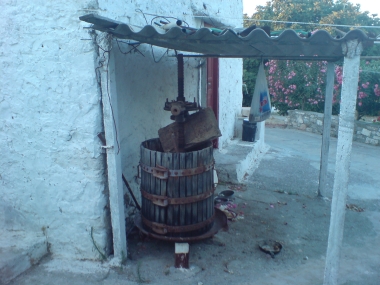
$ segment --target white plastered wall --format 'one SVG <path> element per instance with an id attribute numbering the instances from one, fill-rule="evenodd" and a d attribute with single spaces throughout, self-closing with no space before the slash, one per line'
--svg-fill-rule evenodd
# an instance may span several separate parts
<path id="1" fill-rule="evenodd" d="M 0 224 L 3 233 L 16 230 L 24 237 L 45 234 L 53 256 L 74 259 L 97 259 L 99 255 L 95 249 L 89 233 L 93 227 L 93 237 L 100 249 L 106 253 L 110 248 L 107 244 L 109 225 L 104 159 L 97 135 L 103 128 L 99 89 L 95 74 L 95 60 L 94 47 L 87 30 L 82 29 L 86 24 L 77 19 L 94 7 L 90 1 L 34 1 L 21 0 L 17 1 L 1 1 L 0 8 L 0 142 Z"/>
<path id="2" fill-rule="evenodd" d="M 233 139 L 235 132 L 235 123 L 236 117 L 241 115 L 242 103 L 242 59 L 219 59 L 219 66 L 220 70 L 219 73 L 220 77 L 219 86 L 219 125 L 223 136 L 219 140 L 219 148 L 222 149 L 227 147 L 231 139 Z"/>
<path id="3" fill-rule="evenodd" d="M 10 0 L 1 2 L 0 24 L 0 149 L 2 156 L 0 163 L 0 211 L 8 215 L 1 215 L 0 224 L 4 230 L 18 230 L 26 235 L 45 234 L 53 256 L 74 259 L 95 259 L 99 257 L 90 235 L 92 227 L 94 242 L 106 253 L 110 251 L 110 233 L 105 158 L 97 134 L 103 131 L 101 96 L 95 72 L 98 62 L 97 51 L 87 30 L 82 28 L 90 26 L 77 18 L 85 14 L 94 13 L 128 23 L 142 26 L 146 24 L 143 15 L 135 12 L 138 8 L 145 12 L 182 18 L 195 27 L 200 27 L 202 22 L 191 17 L 191 3 L 202 9 L 205 3 L 209 14 L 224 17 L 231 23 L 240 27 L 242 22 L 226 18 L 233 17 L 240 18 L 242 14 L 242 5 L 240 0 L 229 1 L 228 4 L 215 0 L 205 1 L 126 1 L 85 0 L 60 2 L 44 1 Z M 116 85 L 111 88 L 117 92 L 118 132 L 122 158 L 122 170 L 137 194 L 137 185 L 134 178 L 139 158 L 139 146 L 142 141 L 157 136 L 158 129 L 170 123 L 169 112 L 162 110 L 165 98 L 174 99 L 177 95 L 177 64 L 175 58 L 166 56 L 157 64 L 153 62 L 149 45 L 143 45 L 139 48 L 145 57 L 135 53 L 123 56 L 114 46 L 115 74 Z M 228 118 L 234 116 L 241 104 L 241 98 L 234 100 L 229 95 L 241 89 L 241 67 L 236 64 L 240 60 L 221 60 L 219 109 L 222 147 L 233 135 L 233 119 Z M 185 58 L 185 95 L 188 101 L 197 96 L 198 60 Z M 164 50 L 154 47 L 157 60 Z"/>
<path id="4" fill-rule="evenodd" d="M 119 44 L 120 49 L 114 41 L 113 50 L 115 56 L 117 104 L 118 111 L 119 139 L 122 157 L 122 170 L 135 194 L 139 199 L 138 179 L 136 179 L 138 165 L 140 157 L 139 146 L 145 140 L 158 137 L 158 129 L 172 122 L 170 118 L 170 112 L 163 110 L 165 99 L 174 100 L 177 96 L 177 61 L 172 50 L 157 63 L 153 60 L 151 45 L 142 44 L 138 48 L 142 54 L 135 52 L 125 55 L 130 49 L 126 44 Z M 203 3 L 207 4 L 207 12 L 214 16 L 226 18 L 226 23 L 232 26 L 241 27 L 242 4 L 240 0 L 231 1 L 227 4 L 216 0 L 208 1 L 183 1 L 162 1 L 158 2 L 146 1 L 132 1 L 136 4 L 125 1 L 119 8 L 100 14 L 116 20 L 138 26 L 143 26 L 147 24 L 141 13 L 136 13 L 134 9 L 140 9 L 145 13 L 177 17 L 187 22 L 192 27 L 201 27 L 202 22 L 192 16 L 191 4 L 200 9 L 204 9 Z M 225 147 L 234 135 L 235 116 L 241 112 L 242 96 L 241 92 L 242 76 L 242 59 L 219 59 L 219 125 L 223 135 L 220 139 L 220 147 Z M 198 101 L 199 77 L 199 71 L 198 64 L 206 58 L 184 58 L 185 96 L 187 101 L 193 101 L 195 97 Z M 158 47 L 152 47 L 157 62 L 166 50 Z M 203 86 L 205 83 L 205 65 L 202 69 Z M 153 16 L 145 15 L 149 25 Z M 121 6 L 124 12 L 120 13 Z M 239 18 L 233 20 L 229 18 Z"/>

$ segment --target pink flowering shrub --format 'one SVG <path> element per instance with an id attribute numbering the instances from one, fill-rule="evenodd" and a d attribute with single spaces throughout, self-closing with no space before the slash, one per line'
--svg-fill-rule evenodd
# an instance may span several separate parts
<path id="1" fill-rule="evenodd" d="M 298 62 L 289 60 L 285 61 L 271 60 L 266 63 L 268 75 L 268 85 L 272 101 L 272 105 L 278 109 L 281 114 L 285 115 L 289 109 L 299 109 L 313 111 L 318 111 L 323 110 L 325 84 L 325 75 L 327 67 L 327 62 L 310 62 L 300 61 Z"/>
<path id="2" fill-rule="evenodd" d="M 326 85 L 326 80 L 327 62 L 315 61 L 310 62 L 304 61 L 285 61 L 271 60 L 266 63 L 268 76 L 268 85 L 271 96 L 272 104 L 283 115 L 287 114 L 287 110 L 298 109 L 323 113 L 324 109 L 324 96 Z M 360 115 L 379 115 L 380 109 L 380 65 L 378 61 L 368 62 L 363 61 L 361 65 L 357 97 L 357 109 Z M 333 114 L 339 114 L 339 109 L 341 88 L 343 79 L 343 69 L 341 65 L 335 66 L 335 78 L 333 98 Z"/>
<path id="3" fill-rule="evenodd" d="M 380 65 L 378 61 L 362 61 L 360 66 L 358 87 L 357 98 L 357 107 L 356 107 L 360 117 L 364 115 L 368 115 L 375 116 L 379 115 L 380 109 Z M 334 87 L 334 97 L 335 99 L 340 97 L 341 88 L 343 75 L 343 70 L 342 66 L 336 66 L 335 71 L 336 77 L 336 81 Z"/>

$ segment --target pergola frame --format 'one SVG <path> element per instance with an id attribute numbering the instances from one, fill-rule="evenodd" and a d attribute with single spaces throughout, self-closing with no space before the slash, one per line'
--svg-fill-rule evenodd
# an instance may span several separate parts
<path id="1" fill-rule="evenodd" d="M 322 197 L 326 196 L 326 180 L 328 161 L 332 108 L 332 101 L 334 81 L 334 61 L 344 58 L 338 137 L 329 233 L 324 276 L 324 285 L 336 285 L 338 281 L 338 275 L 343 235 L 349 176 L 349 170 L 353 136 L 360 61 L 360 55 L 364 46 L 374 42 L 361 31 L 357 30 L 351 31 L 339 40 L 327 37 L 325 31 L 319 31 L 309 39 L 301 39 L 291 30 L 286 31 L 276 39 L 271 39 L 260 29 L 254 30 L 246 37 L 239 39 L 230 30 L 220 36 L 220 41 L 206 29 L 200 29 L 192 36 L 185 36 L 179 28 L 172 28 L 164 34 L 157 33 L 152 26 L 146 26 L 139 32 L 135 32 L 125 24 L 95 15 L 86 15 L 79 18 L 89 23 L 93 24 L 92 28 L 100 31 L 107 32 L 118 38 L 136 40 L 140 42 L 178 50 L 202 53 L 185 55 L 183 56 L 192 57 L 247 58 L 311 61 L 309 60 L 328 61 L 323 130 L 318 195 Z M 119 199 L 122 192 L 121 183 L 109 181 L 110 191 L 111 210 L 112 224 L 115 249 L 125 249 L 126 242 L 124 221 L 121 216 L 123 206 Z M 107 98 L 104 98 L 105 126 L 106 137 L 113 141 L 115 136 L 113 126 L 107 105 Z M 118 159 L 114 149 L 110 148 L 107 153 L 107 159 L 109 171 L 109 180 L 113 180 Z M 206 51 L 212 49 L 214 43 L 216 51 L 221 49 L 220 45 L 231 45 L 226 52 L 213 53 Z M 257 44 L 262 47 L 268 46 L 269 53 L 265 53 L 266 49 L 258 49 L 253 45 Z M 313 54 L 318 48 L 324 49 L 320 56 Z M 283 54 L 279 53 L 282 43 L 286 50 Z M 102 81 L 107 82 L 111 79 L 102 76 Z M 244 47 L 239 51 L 239 40 Z M 299 51 L 310 51 L 306 56 Z M 299 45 L 301 50 L 292 50 Z M 330 43 L 333 47 L 325 47 Z M 187 40 L 190 45 L 185 45 Z M 117 257 L 118 252 L 114 251 Z M 298 55 L 293 54 L 298 51 Z M 341 51 L 336 50 L 340 47 Z M 121 176 L 117 178 L 121 180 Z"/>

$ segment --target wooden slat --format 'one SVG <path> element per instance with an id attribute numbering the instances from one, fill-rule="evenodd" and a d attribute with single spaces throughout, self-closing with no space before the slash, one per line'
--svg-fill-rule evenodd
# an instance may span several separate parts
<path id="1" fill-rule="evenodd" d="M 161 165 L 169 169 L 172 167 L 172 154 L 170 153 L 162 153 L 161 151 Z M 167 190 L 171 182 L 172 177 L 167 180 L 161 180 L 161 186 L 160 188 L 161 192 L 161 196 L 167 196 Z M 168 224 L 168 218 L 167 213 L 168 209 L 166 207 L 162 207 L 160 211 L 160 219 L 161 223 Z"/>
<path id="2" fill-rule="evenodd" d="M 168 197 L 175 197 L 175 195 L 174 193 L 178 183 L 178 177 L 169 177 L 169 180 L 167 186 L 167 193 Z M 166 214 L 166 220 L 168 225 L 170 226 L 174 226 L 174 207 L 176 206 L 170 205 L 169 204 Z M 170 169 L 175 169 L 175 163 L 177 155 L 176 153 L 172 153 L 172 157 L 170 163 Z"/>
<path id="3" fill-rule="evenodd" d="M 187 176 L 185 179 L 186 183 L 185 192 L 185 196 L 187 197 L 192 196 L 192 182 L 193 176 Z M 189 225 L 192 224 L 192 208 L 191 204 L 186 204 L 185 207 L 186 216 L 185 217 L 185 225 Z M 185 163 L 185 167 L 188 168 L 192 168 L 193 166 L 193 152 L 186 152 L 185 155 L 186 162 Z"/>
<path id="4" fill-rule="evenodd" d="M 198 176 L 200 175 L 193 175 L 191 179 L 191 195 L 195 196 L 196 195 L 198 194 Z M 192 216 L 191 220 L 192 224 L 194 224 L 198 223 L 198 202 L 196 202 L 191 205 L 192 209 Z M 198 165 L 197 160 L 198 162 L 198 157 L 197 152 L 193 152 L 192 163 L 192 168 L 198 167 Z"/>
<path id="5" fill-rule="evenodd" d="M 203 220 L 203 215 L 204 201 L 199 201 L 198 204 L 198 222 L 202 222 Z M 198 194 L 202 194 L 204 190 L 203 186 L 204 174 L 204 173 L 198 175 Z M 204 165 L 204 151 L 202 150 L 198 152 L 198 166 L 200 166 Z"/>
<path id="6" fill-rule="evenodd" d="M 180 181 L 179 178 L 173 178 L 173 182 L 175 182 L 176 183 L 172 183 L 171 188 L 172 196 L 170 197 L 174 197 L 178 198 L 179 196 Z M 173 211 L 172 215 L 173 223 L 174 226 L 178 226 L 179 224 L 179 205 L 174 205 L 170 207 L 172 207 Z M 174 156 L 172 166 L 173 164 L 173 168 L 171 169 L 179 169 L 180 161 L 180 155 L 179 153 L 175 153 Z"/>
<path id="7" fill-rule="evenodd" d="M 153 220 L 151 221 L 159 222 L 159 206 L 156 205 L 152 203 L 152 205 L 150 210 L 151 216 L 152 214 Z M 156 183 L 156 179 L 151 173 L 150 175 L 150 188 L 149 193 L 156 194 L 157 194 Z M 150 152 L 150 164 L 148 164 L 152 167 L 155 167 L 156 165 L 156 152 L 151 150 L 147 150 Z M 150 140 L 150 144 L 149 148 L 152 149 L 152 143 Z M 160 191 L 160 189 L 157 190 Z"/>
<path id="8" fill-rule="evenodd" d="M 147 212 L 147 218 L 152 221 L 153 217 L 151 209 L 152 209 L 152 203 L 151 201 L 147 199 L 147 209 L 146 214 Z M 150 191 L 150 174 L 146 173 L 145 178 L 145 188 L 144 186 L 145 191 L 151 192 Z M 145 148 L 144 151 L 144 157 L 146 165 L 150 165 L 150 153 L 149 149 Z"/>
<path id="9" fill-rule="evenodd" d="M 179 225 L 183 226 L 184 225 L 185 225 L 186 212 L 186 208 L 185 205 L 180 205 L 179 208 L 179 221 L 180 219 Z M 181 177 L 179 178 L 180 182 L 179 193 L 179 197 L 185 197 L 186 195 L 186 177 Z M 186 153 L 180 153 L 180 163 L 179 168 L 182 169 L 186 169 Z"/>
<path id="10" fill-rule="evenodd" d="M 203 173 L 203 192 L 205 192 L 209 190 L 209 171 L 207 171 Z M 202 216 L 203 221 L 207 220 L 209 217 L 209 212 L 208 199 L 204 199 L 206 200 L 203 200 L 203 218 Z M 209 149 L 211 148 L 206 148 L 202 151 L 204 151 L 204 158 L 203 162 L 205 165 L 209 164 Z M 204 232 L 207 228 L 207 225 L 203 230 Z"/>
<path id="11" fill-rule="evenodd" d="M 211 197 L 212 201 L 211 203 L 212 205 L 212 216 L 214 215 L 215 211 L 214 203 L 214 199 L 215 191 Z M 213 168 L 211 173 L 212 177 L 212 183 L 211 187 L 215 188 L 214 173 L 214 168 Z M 213 154 L 214 150 L 215 149 L 211 148 L 211 162 L 214 162 L 214 159 Z"/>
<path id="12" fill-rule="evenodd" d="M 142 207 L 141 211 L 142 215 L 146 217 L 146 199 L 142 197 L 141 207 Z M 143 164 L 144 160 L 144 149 L 143 144 L 141 144 L 140 149 L 140 160 Z M 143 189 L 144 183 L 144 178 L 145 174 L 144 171 L 141 171 L 140 175 L 141 177 L 140 187 Z"/>
<path id="13" fill-rule="evenodd" d="M 141 199 L 144 201 L 144 205 L 142 214 L 148 219 L 149 217 L 149 212 L 148 205 L 149 201 L 147 199 L 143 198 Z M 146 184 L 147 176 L 148 174 L 144 171 L 142 171 L 141 174 L 141 187 L 142 189 L 146 189 L 147 187 L 147 182 Z M 144 165 L 146 163 L 145 154 L 145 145 L 141 150 L 141 160 Z"/>
<path id="14" fill-rule="evenodd" d="M 214 213 L 214 195 L 213 195 L 209 197 L 207 203 L 207 214 L 208 218 L 212 217 L 212 216 Z M 213 169 L 210 169 L 208 176 L 209 175 L 207 182 L 208 180 L 208 189 L 211 190 L 214 186 L 214 176 Z M 212 163 L 213 159 L 213 148 L 211 147 L 209 148 L 208 159 L 208 163 Z M 209 228 L 212 226 L 210 225 L 207 227 Z"/>

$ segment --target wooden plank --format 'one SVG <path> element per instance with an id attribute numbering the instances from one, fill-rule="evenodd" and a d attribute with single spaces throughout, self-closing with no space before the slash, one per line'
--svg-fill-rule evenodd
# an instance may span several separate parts
<path id="1" fill-rule="evenodd" d="M 186 214 L 185 219 L 185 225 L 189 225 L 192 224 L 192 207 L 190 203 L 185 205 L 185 210 Z M 186 184 L 185 195 L 187 197 L 192 196 L 192 182 L 193 176 L 189 176 L 185 177 Z M 185 154 L 186 160 L 185 164 L 185 168 L 192 168 L 193 166 L 193 152 L 186 152 Z"/>
<path id="2" fill-rule="evenodd" d="M 213 111 L 211 108 L 205 108 L 200 111 L 193 114 L 188 117 L 185 122 L 185 149 L 192 147 L 197 144 L 220 137 L 221 133 L 219 129 L 218 124 Z M 177 147 L 176 144 L 178 136 L 178 123 L 175 122 L 163 128 L 158 131 L 160 140 L 163 148 L 165 152 L 175 152 Z"/>
<path id="3" fill-rule="evenodd" d="M 197 185 L 198 187 L 198 176 L 200 175 L 193 175 L 191 179 L 191 195 L 194 196 L 198 194 L 197 191 L 198 193 Z M 192 210 L 191 208 L 192 215 L 191 219 L 191 223 L 194 224 L 198 223 L 198 218 L 197 214 L 198 210 L 198 203 L 196 202 L 191 204 Z M 192 166 L 190 167 L 194 168 L 198 167 L 198 157 L 197 152 L 193 152 L 192 162 Z"/>
<path id="4" fill-rule="evenodd" d="M 209 210 L 210 208 L 209 217 L 210 217 L 214 215 L 215 208 L 214 207 L 214 195 L 213 195 L 208 198 L 209 199 L 208 204 Z M 210 172 L 210 189 L 213 189 L 214 187 L 214 176 L 213 169 L 211 169 Z M 212 163 L 214 159 L 213 156 L 213 148 L 210 148 L 210 153 L 209 155 L 210 163 Z"/>
<path id="5" fill-rule="evenodd" d="M 147 173 L 144 171 L 142 171 L 142 177 L 141 186 L 142 190 L 146 191 L 147 187 Z M 144 214 L 145 218 L 149 219 L 149 201 L 145 198 L 144 197 L 145 203 L 145 209 Z M 145 164 L 146 164 L 146 160 L 145 155 L 146 155 L 145 148 L 145 146 L 142 150 L 142 163 Z"/>
<path id="6" fill-rule="evenodd" d="M 122 22 L 117 21 L 104 17 L 94 14 L 89 14 L 79 17 L 80 20 L 99 26 L 103 28 L 115 28 L 120 24 L 122 24 Z"/>
<path id="7" fill-rule="evenodd" d="M 174 197 L 178 198 L 179 196 L 180 181 L 179 178 L 173 178 L 173 183 L 171 188 L 172 194 L 171 198 L 172 197 Z M 170 207 L 172 207 L 173 211 L 172 215 L 173 223 L 174 226 L 178 226 L 179 224 L 179 207 L 178 205 L 174 205 Z M 179 169 L 180 161 L 180 154 L 178 153 L 173 154 L 174 158 L 173 159 L 173 168 L 171 169 Z"/>
<path id="8" fill-rule="evenodd" d="M 202 222 L 203 220 L 203 201 L 199 201 L 198 203 L 197 201 L 197 222 Z M 203 191 L 203 173 L 198 175 L 197 176 L 197 194 L 201 194 Z M 197 154 L 197 165 L 198 167 L 203 165 L 203 153 L 201 149 Z"/>
<path id="9" fill-rule="evenodd" d="M 141 213 L 144 217 L 145 216 L 146 210 L 146 203 L 145 198 L 141 196 L 141 208 L 142 206 Z M 144 185 L 144 179 L 145 175 L 144 171 L 141 171 L 140 176 L 141 180 L 140 189 L 143 189 Z M 143 146 L 141 143 L 140 148 L 140 160 L 143 164 L 144 159 L 144 155 Z"/>
<path id="10" fill-rule="evenodd" d="M 202 174 L 203 175 L 202 188 L 203 192 L 202 193 L 206 192 L 208 189 L 207 190 L 208 179 L 208 175 L 209 171 L 207 171 Z M 203 205 L 203 215 L 202 220 L 205 221 L 208 219 L 207 214 L 207 199 L 206 199 L 202 201 Z M 204 165 L 206 165 L 209 163 L 208 154 L 208 148 L 206 148 L 202 150 L 203 162 Z"/>
<path id="11" fill-rule="evenodd" d="M 159 206 L 158 206 L 153 203 L 150 211 L 153 218 L 153 221 L 158 222 L 159 222 Z M 156 183 L 156 179 L 151 173 L 150 175 L 150 190 L 149 192 L 153 194 L 157 194 Z M 155 167 L 156 165 L 156 151 L 154 151 L 150 150 L 150 166 Z M 152 145 L 150 145 L 150 149 L 152 149 Z M 151 141 L 150 144 L 152 143 Z"/>
<path id="12" fill-rule="evenodd" d="M 173 156 L 171 153 L 162 153 L 163 158 L 162 159 L 163 166 L 168 167 L 166 168 L 171 169 Z M 169 180 L 162 180 L 161 185 L 161 195 L 164 196 L 168 196 L 167 192 L 169 187 L 169 183 L 174 184 L 173 181 L 172 183 L 170 177 Z M 167 215 L 168 208 L 164 208 L 163 211 L 161 211 L 162 222 L 166 224 L 167 224 L 168 217 L 168 213 Z"/>
<path id="13" fill-rule="evenodd" d="M 164 180 L 157 178 L 155 180 L 155 191 L 156 195 L 165 195 L 166 197 L 166 186 L 167 180 Z M 156 214 L 158 218 L 158 222 L 161 223 L 166 223 L 165 218 L 165 208 L 163 207 L 159 207 L 158 205 Z M 163 165 L 165 161 L 165 153 L 164 153 L 157 151 L 156 154 L 156 166 L 159 165 Z M 162 186 L 164 189 L 164 190 L 161 188 Z M 162 193 L 165 192 L 165 194 Z"/>
<path id="14" fill-rule="evenodd" d="M 186 197 L 186 177 L 181 177 L 179 178 L 180 182 L 179 193 L 179 197 Z M 183 226 L 184 224 L 185 226 L 186 209 L 185 205 L 180 205 L 179 208 L 179 225 Z M 186 153 L 180 153 L 180 162 L 179 169 L 186 169 Z"/>
<path id="15" fill-rule="evenodd" d="M 151 221 L 153 221 L 153 214 L 151 210 L 153 205 L 151 201 L 147 199 L 147 218 Z M 148 173 L 146 173 L 145 180 L 145 187 L 147 187 L 143 189 L 149 193 L 150 191 L 150 186 L 151 182 L 150 177 L 151 175 Z M 144 156 L 146 165 L 150 165 L 150 153 L 149 149 L 145 148 L 144 151 Z"/>
<path id="16" fill-rule="evenodd" d="M 211 196 L 207 198 L 207 218 L 208 218 L 212 217 L 214 210 L 214 205 L 213 196 Z M 211 169 L 208 171 L 207 184 L 207 190 L 211 190 L 214 186 L 213 180 L 214 182 L 214 176 L 213 169 Z M 212 162 L 213 158 L 212 154 L 213 150 L 213 149 L 211 146 L 208 150 L 208 162 L 209 164 Z"/>
<path id="17" fill-rule="evenodd" d="M 174 193 L 178 183 L 178 177 L 169 177 L 169 179 L 167 185 L 166 193 L 168 197 L 175 197 L 175 195 Z M 170 205 L 169 205 L 167 210 L 166 213 L 166 221 L 169 226 L 173 226 L 174 224 L 174 206 Z M 176 156 L 177 158 L 177 153 L 172 153 L 171 156 L 170 167 L 168 168 L 173 169 L 175 169 L 174 162 L 175 159 L 177 162 Z"/>

